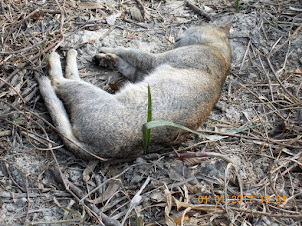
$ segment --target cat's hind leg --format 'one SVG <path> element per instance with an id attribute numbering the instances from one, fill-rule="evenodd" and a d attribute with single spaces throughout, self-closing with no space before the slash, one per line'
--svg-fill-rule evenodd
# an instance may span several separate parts
<path id="1" fill-rule="evenodd" d="M 54 52 L 49 55 L 49 71 L 48 73 L 49 77 L 43 75 L 43 76 L 38 75 L 38 73 L 35 73 L 35 78 L 39 85 L 40 94 L 44 100 L 44 102 L 52 119 L 53 123 L 60 134 L 66 146 L 76 154 L 82 153 L 81 155 L 85 158 L 93 157 L 83 151 L 83 145 L 76 137 L 73 132 L 71 123 L 63 103 L 58 97 L 51 83 L 51 79 L 53 83 L 60 82 L 64 82 L 64 80 L 68 80 L 63 77 L 63 74 L 60 61 L 60 56 Z M 77 71 L 77 67 L 72 69 L 68 69 L 71 73 Z"/>

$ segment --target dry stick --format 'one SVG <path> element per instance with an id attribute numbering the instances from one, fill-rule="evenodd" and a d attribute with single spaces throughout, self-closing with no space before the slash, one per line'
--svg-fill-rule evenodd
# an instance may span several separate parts
<path id="1" fill-rule="evenodd" d="M 124 17 L 123 19 L 125 22 L 132 23 L 140 27 L 147 29 L 149 29 L 146 25 L 139 23 L 130 19 L 128 19 Z"/>
<path id="2" fill-rule="evenodd" d="M 227 166 L 226 171 L 225 169 L 224 182 L 225 180 L 224 185 L 224 195 L 226 200 L 225 201 L 225 210 L 228 214 L 228 204 L 227 200 L 228 196 L 227 194 L 228 186 L 227 176 L 227 172 L 229 172 L 228 168 L 229 169 L 230 162 Z"/>
<path id="3" fill-rule="evenodd" d="M 210 133 L 225 136 L 240 138 L 255 140 L 261 141 L 264 142 L 270 142 L 279 145 L 284 145 L 284 147 L 296 148 L 297 149 L 302 148 L 302 146 L 294 146 L 290 144 L 284 143 L 282 143 L 273 139 L 269 138 L 264 138 L 254 137 L 237 134 L 230 134 L 216 131 L 204 130 L 199 130 L 200 132 L 205 133 Z M 199 143 L 192 145 L 189 147 L 184 148 L 179 151 L 181 151 L 186 150 L 199 145 L 200 144 L 205 142 L 199 142 Z"/>
<path id="4" fill-rule="evenodd" d="M 179 154 L 180 153 L 170 154 L 169 157 L 172 158 L 177 158 L 175 157 L 182 158 L 193 158 L 198 157 L 196 158 L 203 157 L 216 157 L 224 160 L 230 163 L 234 164 L 231 159 L 230 159 L 226 156 L 222 154 L 218 153 L 208 152 L 185 152 L 187 153 L 183 153 Z"/>
<path id="5" fill-rule="evenodd" d="M 26 186 L 27 200 L 27 207 L 26 216 L 24 221 L 24 225 L 27 225 L 28 217 L 29 217 L 30 205 L 31 204 L 29 195 L 28 186 L 28 176 L 26 173 L 25 178 L 26 179 L 25 182 Z"/>
<path id="6" fill-rule="evenodd" d="M 93 209 L 88 206 L 84 204 L 84 207 L 86 211 L 87 211 L 89 215 L 92 215 L 100 222 L 98 223 L 102 226 L 106 226 L 103 221 L 101 216 L 99 215 L 102 215 L 98 213 L 100 212 L 95 206 L 95 209 Z M 110 224 L 112 223 L 106 221 L 107 220 L 103 220 L 106 222 L 107 225 Z"/>
<path id="7" fill-rule="evenodd" d="M 58 144 L 57 143 L 51 140 L 49 140 L 41 136 L 30 131 L 28 131 L 29 135 L 32 136 L 32 135 L 36 136 L 41 139 L 47 142 L 50 142 L 54 144 Z M 26 131 L 26 128 L 23 127 L 10 121 L 6 119 L 4 119 L 7 123 L 12 124 L 12 125 L 21 129 L 25 131 Z M 22 111 L 18 109 L 18 108 L 7 102 L 2 100 L 0 100 L 3 103 L 9 106 L 17 111 L 22 113 Z M 30 121 L 31 121 L 37 124 L 40 128 L 41 129 L 44 131 L 44 130 L 43 126 L 38 123 L 32 119 L 30 117 Z M 43 149 L 39 149 L 37 150 L 42 150 L 43 152 Z M 37 118 L 41 118 L 40 116 Z M 44 150 L 48 150 L 50 149 L 46 149 Z M 53 147 L 52 147 L 53 149 L 55 148 Z M 9 115 L 8 113 L 7 116 Z M 1 132 L 0 135 L 1 137 Z M 41 142 L 40 140 L 39 142 Z M 5 136 L 5 133 L 4 134 Z"/>
<path id="8" fill-rule="evenodd" d="M 185 225 L 184 224 L 185 217 L 187 212 L 188 212 L 193 208 L 189 207 L 187 208 L 186 208 L 182 214 L 181 221 L 181 226 Z"/>
<path id="9" fill-rule="evenodd" d="M 289 55 L 294 51 L 293 49 L 290 53 L 291 46 L 291 42 L 290 41 L 287 49 L 287 53 L 286 53 L 282 68 L 277 71 L 284 71 L 285 68 L 288 60 Z"/>
<path id="10" fill-rule="evenodd" d="M 187 0 L 185 2 L 188 7 L 190 8 L 195 12 L 201 16 L 204 17 L 209 21 L 211 21 L 211 17 L 206 13 L 202 11 L 199 7 L 195 6 L 191 1 Z"/>
<path id="11" fill-rule="evenodd" d="M 15 181 L 9 170 L 8 165 L 9 164 L 4 164 L 5 167 L 8 175 L 13 184 L 17 187 L 24 193 L 25 193 L 24 189 Z"/>
<path id="12" fill-rule="evenodd" d="M 5 136 L 9 136 L 13 133 L 12 132 L 11 130 L 7 130 L 3 131 L 0 131 L 0 137 Z"/>
<path id="13" fill-rule="evenodd" d="M 290 41 L 291 41 L 292 38 L 297 35 L 299 30 L 302 28 L 302 23 L 294 32 L 287 40 L 283 43 L 274 51 L 270 54 L 269 53 L 269 57 L 274 54 L 278 51 L 285 45 Z"/>
<path id="14" fill-rule="evenodd" d="M 240 68 L 238 74 L 240 74 L 242 70 L 244 64 L 247 54 L 249 51 L 251 43 L 251 39 L 249 39 L 249 41 L 244 55 Z"/>
<path id="15" fill-rule="evenodd" d="M 15 31 L 16 27 L 20 25 L 26 20 L 33 15 L 39 11 L 39 9 L 36 9 L 33 11 L 25 17 L 19 22 L 18 22 L 14 28 L 15 29 L 11 28 L 11 29 L 8 33 L 4 39 L 3 44 L 3 46 L 6 42 L 9 36 Z"/>
<path id="16" fill-rule="evenodd" d="M 60 4 L 59 4 L 58 0 L 55 0 L 57 4 L 60 9 L 61 18 L 60 22 L 60 26 L 59 30 L 61 35 L 63 36 L 63 28 L 65 16 L 64 11 Z"/>
<path id="17" fill-rule="evenodd" d="M 239 83 L 239 85 L 247 90 L 262 103 L 265 105 L 273 112 L 279 117 L 283 120 L 285 121 L 286 119 L 281 115 L 280 114 L 278 111 L 276 111 L 269 105 L 260 98 L 259 99 L 258 95 L 244 85 L 245 84 Z"/>
<path id="18" fill-rule="evenodd" d="M 185 153 L 180 154 L 178 153 L 169 155 L 169 157 L 174 158 L 172 157 L 185 158 L 203 157 L 215 157 L 220 158 L 228 162 L 234 167 L 237 177 L 239 183 L 240 191 L 241 196 L 243 197 L 243 189 L 242 191 L 243 184 L 237 168 L 235 164 L 233 163 L 231 159 L 230 159 L 224 155 L 219 153 L 205 152 L 187 152 Z M 228 170 L 226 170 L 225 177 L 225 182 L 226 180 L 226 175 L 228 171 Z M 229 164 L 227 168 L 227 169 L 229 168 Z M 227 184 L 226 182 L 225 184 Z"/>
<path id="19" fill-rule="evenodd" d="M 26 63 L 23 63 L 8 76 L 5 80 L 6 81 L 1 80 L 4 82 L 0 83 L 0 88 L 2 88 L 5 84 L 6 82 L 6 85 L 11 78 L 25 67 L 27 66 L 28 62 L 24 62 Z M 40 53 L 38 53 L 29 59 L 28 61 L 31 62 L 35 63 L 41 55 L 42 54 L 46 53 L 47 52 L 51 49 L 55 47 L 56 45 L 56 43 L 54 43 L 50 45 L 46 48 Z"/>
<path id="20" fill-rule="evenodd" d="M 245 85 L 241 83 L 239 83 L 239 85 L 247 90 L 262 103 L 266 106 L 274 113 L 284 121 L 286 120 L 279 112 L 276 108 L 275 111 L 268 103 L 263 101 L 262 99 L 258 97 L 258 95 L 251 90 Z M 233 75 L 237 77 L 238 78 L 239 78 L 238 75 L 237 76 L 234 72 Z"/>
<path id="21" fill-rule="evenodd" d="M 59 166 L 58 164 L 55 172 L 53 169 L 53 174 L 58 183 L 62 183 L 65 187 L 66 185 L 65 189 L 77 200 L 80 205 L 86 205 L 84 202 L 81 202 L 85 196 L 84 195 L 81 189 L 80 189 L 67 179 L 64 178 L 62 173 L 60 170 Z M 102 219 L 105 223 L 106 225 L 110 225 L 114 226 L 116 225 L 120 225 L 120 223 L 116 220 L 109 217 L 105 214 L 100 211 L 96 206 L 90 203 L 87 205 L 87 206 L 94 211 L 96 215 L 100 215 Z M 56 163 L 57 165 L 58 163 L 56 160 L 55 156 L 54 156 Z"/>
<path id="22" fill-rule="evenodd" d="M 54 141 L 50 140 L 49 141 L 46 139 L 42 137 L 37 134 L 31 134 L 29 131 L 29 136 L 31 139 L 36 141 L 40 143 L 46 145 L 44 146 L 48 145 L 46 143 L 41 140 L 43 140 L 47 142 L 55 143 L 56 144 Z M 61 148 L 65 145 L 58 145 L 57 143 L 57 146 L 53 148 L 54 150 L 57 149 Z M 49 148 L 45 148 L 45 149 L 40 148 L 39 151 L 49 151 Z M 26 132 L 22 131 L 21 130 L 21 134 L 26 136 Z M 6 120 L 9 124 L 10 123 L 15 126 L 18 127 L 17 125 Z M 21 128 L 25 130 L 22 126 Z"/>
<path id="23" fill-rule="evenodd" d="M 136 206 L 140 203 L 142 198 L 141 195 L 141 194 L 144 189 L 148 184 L 150 182 L 150 178 L 148 175 L 148 177 L 144 183 L 141 187 L 140 189 L 135 195 L 132 199 L 130 203 L 130 206 L 123 219 L 122 224 L 123 225 L 124 225 L 126 221 L 128 216 L 132 210 Z"/>
<path id="24" fill-rule="evenodd" d="M 81 223 L 81 218 L 75 218 L 71 219 L 63 220 L 47 221 L 42 221 L 32 222 L 29 224 L 30 226 L 35 225 L 84 225 L 82 221 Z M 45 210 L 49 211 L 49 207 L 48 209 Z M 73 223 L 75 224 L 72 224 Z"/>
<path id="25" fill-rule="evenodd" d="M 299 103 L 299 99 L 298 99 L 289 92 L 284 86 L 276 74 L 276 73 L 270 61 L 270 60 L 269 56 L 265 56 L 266 61 L 271 69 L 274 76 L 284 91 L 290 96 L 291 100 L 295 103 Z"/>
<path id="26" fill-rule="evenodd" d="M 288 202 L 293 200 L 294 199 L 299 196 L 302 196 L 302 192 L 298 193 L 286 199 L 285 201 L 281 206 L 281 207 L 285 207 L 285 206 Z"/>
<path id="27" fill-rule="evenodd" d="M 239 172 L 238 168 L 237 167 L 234 163 L 230 162 L 227 166 L 227 167 L 225 171 L 225 197 L 227 197 L 227 181 L 226 183 L 227 176 L 230 170 L 229 170 L 231 166 L 233 166 L 235 170 L 235 174 L 236 174 L 239 185 L 239 188 L 241 197 L 244 197 L 243 192 L 243 184 L 242 179 L 239 174 L 238 172 Z M 227 200 L 225 203 L 225 208 L 226 208 L 225 210 L 227 211 Z M 240 204 L 241 206 L 242 207 L 244 203 L 243 202 Z"/>
<path id="28" fill-rule="evenodd" d="M 113 179 L 115 179 L 119 177 L 124 174 L 124 173 L 128 171 L 129 167 L 127 168 L 119 174 L 113 177 L 106 180 L 101 184 L 92 190 L 87 194 L 80 199 L 79 202 L 81 205 L 89 195 L 95 192 L 101 187 L 109 181 Z M 132 167 L 136 165 L 137 164 L 133 165 L 132 166 Z"/>
<path id="29" fill-rule="evenodd" d="M 302 219 L 302 214 L 294 215 L 275 214 L 272 214 L 264 212 L 256 211 L 252 210 L 244 209 L 233 207 L 229 207 L 229 209 L 231 209 L 235 211 L 249 213 L 253 215 L 259 215 L 278 218 L 289 218 Z"/>
<path id="30" fill-rule="evenodd" d="M 98 185 L 99 187 L 102 182 L 101 178 L 99 174 L 95 174 L 95 179 L 97 187 Z M 103 189 L 100 187 L 97 191 L 98 195 L 101 196 L 103 192 Z"/>
<path id="31" fill-rule="evenodd" d="M 258 55 L 259 59 L 261 65 L 265 75 L 267 78 L 269 85 L 269 89 L 271 94 L 271 98 L 273 102 L 274 100 L 273 90 L 272 88 L 270 76 L 268 74 L 265 68 L 262 60 L 260 55 Z"/>
<path id="32" fill-rule="evenodd" d="M 47 140 L 47 139 L 41 136 L 30 131 L 28 131 L 29 136 L 33 139 L 39 142 L 44 144 L 42 140 L 47 141 L 45 142 L 50 142 L 54 144 L 58 144 L 57 143 L 51 140 Z M 22 130 L 25 130 L 20 132 L 26 135 L 26 132 L 23 132 L 26 131 L 26 128 L 23 127 L 10 121 L 6 119 L 4 119 L 6 122 Z M 44 149 L 43 148 L 39 148 L 38 150 L 42 151 L 46 151 L 50 150 L 48 148 Z M 62 147 L 64 145 L 59 145 L 55 147 L 52 149 L 57 149 Z M 32 118 L 31 120 L 33 121 Z"/>
<path id="33" fill-rule="evenodd" d="M 58 43 L 54 49 L 57 49 L 61 43 L 62 41 L 63 43 L 63 41 L 65 37 L 64 38 L 63 28 L 65 16 L 64 10 L 63 10 L 58 1 L 59 0 L 55 0 L 60 9 L 61 18 L 60 19 L 60 24 L 59 31 L 61 35 L 61 39 L 59 43 Z"/>
<path id="34" fill-rule="evenodd" d="M 14 51 L 8 52 L 3 51 L 5 52 L 0 52 L 0 54 L 7 55 L 19 53 L 30 50 L 31 49 L 35 47 L 40 45 L 46 41 L 44 40 L 42 41 L 41 41 L 37 43 L 27 47 Z"/>

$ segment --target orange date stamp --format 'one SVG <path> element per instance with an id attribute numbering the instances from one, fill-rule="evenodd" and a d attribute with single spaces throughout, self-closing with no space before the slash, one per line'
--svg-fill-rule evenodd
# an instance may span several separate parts
<path id="1" fill-rule="evenodd" d="M 205 195 L 206 196 L 199 195 L 198 198 L 198 202 L 201 204 L 208 204 L 211 200 L 211 202 L 215 202 L 217 204 L 221 203 L 225 203 L 225 196 L 221 195 L 217 195 L 213 197 Z M 279 204 L 284 203 L 286 199 L 285 196 L 276 196 L 273 198 L 272 198 L 269 196 L 260 196 L 258 200 L 257 198 L 257 202 L 266 203 L 274 203 Z M 253 197 L 255 196 L 250 195 L 244 196 L 238 195 L 234 195 L 227 201 L 230 201 L 230 203 L 249 203 L 253 202 L 254 199 L 254 202 L 256 198 Z"/>

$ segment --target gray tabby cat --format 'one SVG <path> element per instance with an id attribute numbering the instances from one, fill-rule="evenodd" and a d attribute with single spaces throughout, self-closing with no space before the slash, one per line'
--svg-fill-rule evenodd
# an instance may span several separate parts
<path id="1" fill-rule="evenodd" d="M 49 55 L 49 76 L 36 77 L 39 84 L 40 91 L 54 124 L 58 130 L 67 148 L 80 158 L 87 159 L 92 159 L 96 157 L 107 158 L 123 158 L 137 156 L 143 153 L 142 136 L 142 125 L 147 121 L 148 92 L 147 87 L 149 83 L 152 96 L 152 108 L 153 120 L 168 120 L 196 130 L 208 116 L 220 96 L 221 90 L 231 64 L 231 53 L 228 38 L 228 32 L 232 22 L 219 27 L 205 26 L 198 26 L 189 29 L 176 39 L 174 49 L 161 53 L 154 54 L 136 49 L 126 48 L 102 48 L 100 53 L 95 56 L 94 60 L 99 66 L 117 69 L 132 82 L 127 84 L 115 94 L 110 94 L 99 88 L 82 80 L 78 73 L 76 58 L 77 54 L 76 50 L 70 50 L 67 54 L 65 77 L 63 75 L 59 55 L 54 52 Z M 152 129 L 151 137 L 151 151 L 162 145 L 169 145 L 179 143 L 186 138 L 187 133 L 179 129 L 170 127 L 160 127 Z"/>

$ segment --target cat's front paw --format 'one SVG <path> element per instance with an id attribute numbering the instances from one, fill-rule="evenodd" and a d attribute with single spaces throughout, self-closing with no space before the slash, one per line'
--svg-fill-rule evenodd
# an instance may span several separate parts
<path id="1" fill-rule="evenodd" d="M 119 59 L 117 58 L 119 57 L 114 54 L 110 53 L 100 53 L 96 55 L 92 59 L 95 64 L 95 65 L 106 68 L 112 68 L 112 69 L 116 68 L 117 63 Z"/>

